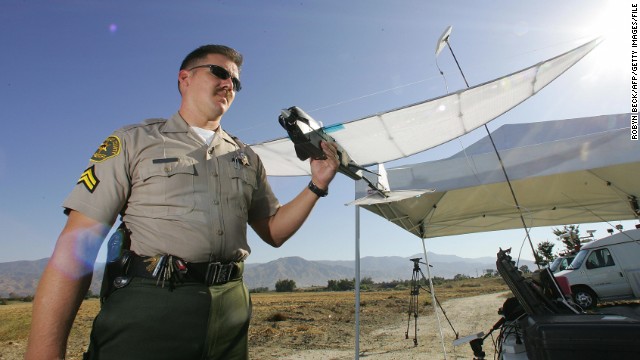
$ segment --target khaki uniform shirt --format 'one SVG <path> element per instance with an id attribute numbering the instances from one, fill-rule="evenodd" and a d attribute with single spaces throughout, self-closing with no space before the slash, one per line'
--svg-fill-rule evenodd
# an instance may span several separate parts
<path id="1" fill-rule="evenodd" d="M 113 225 L 119 213 L 131 234 L 131 249 L 140 255 L 172 254 L 193 262 L 208 262 L 210 253 L 215 261 L 243 261 L 251 251 L 247 242 L 247 222 L 272 216 L 280 205 L 267 182 L 265 170 L 258 156 L 249 147 L 242 147 L 220 128 L 210 146 L 206 145 L 178 113 L 168 119 L 152 119 L 117 130 L 107 138 L 90 160 L 89 168 L 82 174 L 77 184 L 63 204 L 66 209 L 72 209 L 107 225 Z"/>

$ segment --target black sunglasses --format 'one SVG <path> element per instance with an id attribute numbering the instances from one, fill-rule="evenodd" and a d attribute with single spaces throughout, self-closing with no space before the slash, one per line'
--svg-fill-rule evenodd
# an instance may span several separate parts
<path id="1" fill-rule="evenodd" d="M 211 64 L 209 65 L 202 65 L 196 66 L 188 70 L 190 71 L 194 69 L 199 68 L 208 67 L 210 72 L 217 77 L 223 80 L 227 80 L 227 79 L 231 78 L 233 85 L 234 91 L 238 92 L 242 89 L 240 80 L 232 75 L 228 70 L 220 66 Z"/>

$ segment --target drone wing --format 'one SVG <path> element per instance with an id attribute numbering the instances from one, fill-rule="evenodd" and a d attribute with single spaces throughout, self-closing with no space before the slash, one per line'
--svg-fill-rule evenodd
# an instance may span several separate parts
<path id="1" fill-rule="evenodd" d="M 535 94 L 570 68 L 598 45 L 601 40 L 597 39 L 567 52 L 519 71 L 485 83 L 447 95 L 352 121 L 324 127 L 324 131 L 336 140 L 346 151 L 354 162 L 363 167 L 394 160 L 416 154 L 461 136 L 487 123 L 508 111 Z M 308 161 L 300 161 L 296 156 L 293 143 L 288 137 L 251 145 L 262 160 L 269 176 L 294 176 L 310 174 Z"/>

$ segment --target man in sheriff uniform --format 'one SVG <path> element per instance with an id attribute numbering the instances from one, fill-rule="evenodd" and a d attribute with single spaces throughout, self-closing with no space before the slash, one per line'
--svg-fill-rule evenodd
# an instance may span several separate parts
<path id="1" fill-rule="evenodd" d="M 101 243 L 120 214 L 129 247 L 115 262 L 120 265 L 120 276 L 108 279 L 109 293 L 103 294 L 104 304 L 94 322 L 86 359 L 248 359 L 247 334 L 251 311 L 249 294 L 242 280 L 243 262 L 250 252 L 247 242 L 247 223 L 268 244 L 278 248 L 299 229 L 320 197 L 325 196 L 338 167 L 335 144 L 321 143 L 327 160 L 311 160 L 311 182 L 296 198 L 284 205 L 280 205 L 267 182 L 264 167 L 255 152 L 222 130 L 220 123 L 241 87 L 239 78 L 242 56 L 233 49 L 220 45 L 205 45 L 193 51 L 183 61 L 178 76 L 178 84 L 182 99 L 179 111 L 169 119 L 153 119 L 117 130 L 100 145 L 63 206 L 68 217 L 51 258 L 40 280 L 33 306 L 33 318 L 26 359 L 64 359 L 67 340 L 74 318 L 91 281 L 93 266 Z"/>

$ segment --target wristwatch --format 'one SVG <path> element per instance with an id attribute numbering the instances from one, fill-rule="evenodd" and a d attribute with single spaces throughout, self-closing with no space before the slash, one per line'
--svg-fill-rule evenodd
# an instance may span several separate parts
<path id="1" fill-rule="evenodd" d="M 328 195 L 328 191 L 320 188 L 313 183 L 313 181 L 310 181 L 308 185 L 309 190 L 310 190 L 319 197 L 324 197 Z"/>

